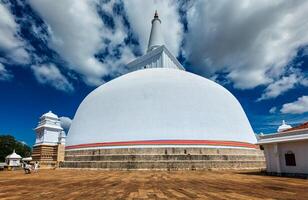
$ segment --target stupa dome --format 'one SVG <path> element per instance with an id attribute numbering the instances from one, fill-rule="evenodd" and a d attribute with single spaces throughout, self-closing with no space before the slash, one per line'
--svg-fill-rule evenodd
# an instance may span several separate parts
<path id="1" fill-rule="evenodd" d="M 21 159 L 22 157 L 15 152 L 15 149 L 14 149 L 12 154 L 11 154 L 7 156 L 6 155 L 6 159 Z"/>
<path id="2" fill-rule="evenodd" d="M 83 100 L 76 113 L 67 137 L 67 149 L 74 149 L 84 147 L 94 147 L 144 145 L 203 145 L 249 147 L 249 144 L 257 142 L 255 136 L 248 120 L 240 104 L 237 100 L 228 90 L 216 83 L 200 76 L 182 70 L 169 68 L 152 68 L 139 70 L 126 74 L 104 84 L 93 91 Z"/>

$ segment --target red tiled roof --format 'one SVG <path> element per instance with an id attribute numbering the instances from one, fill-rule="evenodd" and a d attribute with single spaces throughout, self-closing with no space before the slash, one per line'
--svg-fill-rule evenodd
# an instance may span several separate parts
<path id="1" fill-rule="evenodd" d="M 295 131 L 293 130 L 307 129 L 308 127 L 308 121 L 302 124 L 289 129 L 282 131 L 284 132 Z"/>

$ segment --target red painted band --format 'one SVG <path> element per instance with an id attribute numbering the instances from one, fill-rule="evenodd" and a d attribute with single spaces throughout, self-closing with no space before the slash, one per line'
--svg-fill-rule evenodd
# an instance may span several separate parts
<path id="1" fill-rule="evenodd" d="M 67 146 L 64 148 L 69 149 L 87 148 L 94 147 L 102 147 L 119 146 L 123 146 L 144 145 L 200 145 L 221 146 L 239 147 L 252 148 L 258 148 L 258 146 L 250 143 L 242 142 L 230 141 L 210 140 L 147 140 L 145 141 L 131 141 L 111 142 L 91 143 L 86 144 L 82 144 Z"/>

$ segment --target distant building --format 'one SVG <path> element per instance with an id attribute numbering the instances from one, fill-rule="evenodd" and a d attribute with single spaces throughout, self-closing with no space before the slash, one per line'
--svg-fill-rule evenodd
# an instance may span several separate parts
<path id="1" fill-rule="evenodd" d="M 7 166 L 12 167 L 19 167 L 21 165 L 20 162 L 20 161 L 22 157 L 15 152 L 15 151 L 14 149 L 13 153 L 7 156 L 6 157 L 6 162 Z"/>
<path id="2" fill-rule="evenodd" d="M 282 175 L 304 174 L 308 175 L 308 158 L 307 154 L 308 150 L 308 122 L 292 128 L 283 121 L 282 125 L 278 128 L 278 132 L 273 134 L 261 135 L 259 137 L 258 144 L 263 146 L 267 165 L 267 172 L 275 174 Z"/>
<path id="3" fill-rule="evenodd" d="M 50 111 L 42 115 L 39 122 L 37 127 L 34 129 L 36 133 L 36 140 L 33 149 L 32 155 L 33 161 L 39 161 L 42 167 L 55 167 L 59 162 L 64 160 L 64 154 L 65 140 L 66 136 L 64 131 L 60 124 L 60 121 L 58 116 Z"/>

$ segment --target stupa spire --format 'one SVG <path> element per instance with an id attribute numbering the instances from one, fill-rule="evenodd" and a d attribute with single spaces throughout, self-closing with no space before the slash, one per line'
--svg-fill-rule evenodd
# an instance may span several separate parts
<path id="1" fill-rule="evenodd" d="M 155 11 L 154 18 L 158 18 L 158 14 L 156 9 Z"/>
<path id="2" fill-rule="evenodd" d="M 158 15 L 157 10 L 156 10 L 153 18 L 151 23 L 152 23 L 151 31 L 148 45 L 148 49 L 147 52 L 148 52 L 162 45 L 163 45 L 163 41 L 161 33 L 161 27 L 160 29 L 161 24 L 161 20 L 160 20 Z"/>

